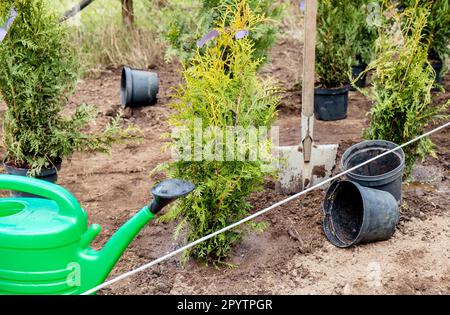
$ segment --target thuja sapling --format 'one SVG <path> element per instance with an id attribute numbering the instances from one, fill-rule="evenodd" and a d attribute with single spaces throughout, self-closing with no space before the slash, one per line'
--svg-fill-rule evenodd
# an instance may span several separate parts
<path id="1" fill-rule="evenodd" d="M 365 138 L 372 140 L 384 139 L 399 144 L 404 143 L 424 133 L 426 127 L 440 120 L 448 118 L 444 113 L 450 104 L 450 100 L 440 105 L 433 105 L 431 97 L 435 73 L 428 61 L 428 54 L 429 44 L 423 41 L 423 34 L 428 24 L 429 8 L 425 6 L 419 6 L 409 7 L 399 14 L 392 8 L 387 8 L 382 25 L 378 31 L 379 36 L 376 42 L 376 58 L 369 66 L 367 71 L 374 70 L 372 90 L 370 94 L 373 100 L 374 105 L 370 113 L 370 124 L 365 133 Z M 404 148 L 406 159 L 405 179 L 409 177 L 415 161 L 428 155 L 436 156 L 431 139 L 426 138 Z"/>
<path id="2" fill-rule="evenodd" d="M 350 73 L 353 57 L 352 43 L 354 32 L 349 27 L 349 15 L 353 12 L 353 8 L 348 1 L 334 0 L 324 0 L 318 2 L 317 42 L 316 45 L 316 70 L 320 87 L 325 88 L 338 88 L 348 84 L 350 81 Z"/>
<path id="3" fill-rule="evenodd" d="M 351 67 L 353 62 L 354 54 L 352 49 L 355 33 L 351 26 L 352 20 L 353 8 L 351 1 L 331 0 L 320 0 L 318 4 L 317 33 L 316 50 L 316 72 L 318 77 L 318 81 L 316 85 L 314 103 L 314 110 L 316 118 L 323 120 L 335 120 L 347 118 L 348 99 L 351 77 Z"/>
<path id="4" fill-rule="evenodd" d="M 167 148 L 176 149 L 186 145 L 185 139 L 192 140 L 187 152 L 194 154 L 193 158 L 175 160 L 158 168 L 158 170 L 165 170 L 170 177 L 187 179 L 196 184 L 197 188 L 193 193 L 177 203 L 161 220 L 165 221 L 179 219 L 179 224 L 175 231 L 175 236 L 179 235 L 181 230 L 185 231 L 185 241 L 190 242 L 226 226 L 243 218 L 251 207 L 246 199 L 254 192 L 262 188 L 266 176 L 273 175 L 265 170 L 272 145 L 270 139 L 265 139 L 265 145 L 258 146 L 259 151 L 264 150 L 266 154 L 253 155 L 254 143 L 238 132 L 230 133 L 239 129 L 258 131 L 262 127 L 269 130 L 274 122 L 279 98 L 277 90 L 270 81 L 263 81 L 256 76 L 260 60 L 255 60 L 252 54 L 254 44 L 250 37 L 245 35 L 247 30 L 251 33 L 256 24 L 261 22 L 263 18 L 253 13 L 245 2 L 235 7 L 229 7 L 226 12 L 226 17 L 219 21 L 217 29 L 219 35 L 210 37 L 204 52 L 197 51 L 190 66 L 184 69 L 184 83 L 179 87 L 175 96 L 179 100 L 170 105 L 175 111 L 168 121 L 173 128 L 185 128 L 184 137 L 172 136 Z M 230 255 L 232 246 L 240 240 L 244 229 L 225 232 L 200 244 L 184 254 L 186 259 L 190 255 L 201 260 L 221 264 Z M 236 149 L 232 159 L 228 149 L 230 141 Z M 199 144 L 192 143 L 194 138 L 201 139 Z M 203 153 L 209 151 L 215 154 L 205 156 Z M 253 228 L 260 228 L 265 225 L 257 224 Z M 195 149 L 198 144 L 201 150 Z"/>
<path id="5" fill-rule="evenodd" d="M 79 66 L 75 50 L 71 45 L 65 25 L 58 23 L 58 18 L 52 11 L 45 0 L 1 0 L 0 5 L 0 21 L 7 19 L 12 9 L 16 9 L 17 17 L 9 26 L 8 32 L 0 45 L 0 94 L 7 107 L 3 117 L 3 144 L 6 149 L 5 166 L 12 168 L 27 170 L 28 175 L 38 177 L 44 169 L 56 169 L 62 159 L 71 157 L 74 151 L 96 151 L 108 153 L 113 143 L 128 138 L 134 138 L 138 136 L 134 127 L 124 129 L 120 127 L 120 117 L 116 117 L 106 129 L 100 134 L 85 133 L 85 129 L 96 113 L 94 107 L 86 105 L 79 106 L 70 117 L 62 115 L 64 107 L 77 82 Z"/>

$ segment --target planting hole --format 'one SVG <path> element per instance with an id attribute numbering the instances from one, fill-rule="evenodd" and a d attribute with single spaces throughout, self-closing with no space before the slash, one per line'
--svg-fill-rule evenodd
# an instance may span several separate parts
<path id="1" fill-rule="evenodd" d="M 14 215 L 24 210 L 25 206 L 24 204 L 16 202 L 1 202 L 0 205 L 0 217 L 5 217 Z"/>
<path id="2" fill-rule="evenodd" d="M 336 237 L 344 243 L 349 243 L 354 241 L 357 237 L 360 231 L 362 225 L 364 212 L 363 207 L 363 203 L 361 195 L 358 189 L 352 184 L 347 182 L 342 184 L 337 191 L 336 190 L 331 211 L 331 216 Z"/>

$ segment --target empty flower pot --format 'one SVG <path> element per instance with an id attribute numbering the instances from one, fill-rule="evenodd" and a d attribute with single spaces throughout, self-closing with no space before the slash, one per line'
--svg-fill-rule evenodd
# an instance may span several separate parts
<path id="1" fill-rule="evenodd" d="M 320 120 L 329 121 L 344 119 L 347 117 L 348 99 L 348 94 L 350 85 L 343 86 L 345 87 L 334 89 L 330 89 L 316 88 L 315 91 L 314 110 L 316 118 Z"/>
<path id="2" fill-rule="evenodd" d="M 393 235 L 400 216 L 397 202 L 393 196 L 389 193 L 384 191 L 361 186 L 357 183 L 350 181 L 336 181 L 328 188 L 323 205 L 324 213 L 324 222 L 323 224 L 324 232 L 328 240 L 334 245 L 341 248 L 349 247 L 359 243 L 366 243 L 387 240 Z"/>
<path id="3" fill-rule="evenodd" d="M 122 71 L 121 84 L 121 103 L 123 107 L 137 107 L 151 105 L 155 104 L 157 101 L 157 96 L 159 89 L 158 73 L 148 71 L 136 70 L 126 67 L 124 67 Z"/>
<path id="4" fill-rule="evenodd" d="M 400 203 L 402 194 L 402 179 L 405 166 L 405 158 L 403 150 L 399 149 L 351 172 L 346 175 L 349 179 L 363 186 L 386 191 L 392 194 L 396 200 Z M 352 146 L 344 152 L 341 161 L 341 169 L 347 170 L 371 159 L 385 152 L 398 147 L 397 145 L 391 142 L 382 140 L 373 140 L 371 141 L 365 141 Z"/>

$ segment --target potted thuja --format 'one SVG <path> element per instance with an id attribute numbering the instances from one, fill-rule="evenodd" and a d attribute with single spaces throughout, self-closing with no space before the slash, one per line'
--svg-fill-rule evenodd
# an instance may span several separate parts
<path id="1" fill-rule="evenodd" d="M 79 106 L 70 116 L 64 116 L 62 112 L 69 96 L 76 85 L 78 65 L 75 51 L 69 42 L 65 26 L 58 23 L 58 19 L 47 6 L 47 2 L 43 0 L 5 0 L 0 3 L 0 20 L 6 20 L 14 10 L 16 17 L 0 45 L 0 95 L 6 106 L 2 121 L 3 133 L 3 145 L 6 151 L 4 162 L 5 170 L 10 174 L 31 176 L 54 182 L 57 178 L 57 173 L 64 158 L 70 158 L 74 151 L 95 151 L 108 152 L 112 144 L 118 140 L 133 136 L 134 132 L 133 128 L 125 130 L 121 129 L 119 116 L 99 135 L 85 133 L 86 126 L 95 115 L 94 107 L 86 105 Z"/>
<path id="2" fill-rule="evenodd" d="M 377 33 L 375 25 L 377 16 L 375 14 L 369 15 L 369 10 L 373 10 L 377 6 L 378 2 L 373 0 L 354 0 L 349 3 L 349 12 L 348 16 L 349 20 L 347 24 L 347 36 L 351 43 L 351 47 L 353 51 L 352 56 L 352 84 L 358 88 L 362 88 L 366 86 L 366 74 L 364 71 L 373 58 L 375 51 L 375 42 L 377 37 Z M 351 90 L 357 90 L 352 85 Z"/>
<path id="3" fill-rule="evenodd" d="M 435 73 L 428 59 L 430 48 L 430 44 L 423 41 L 423 36 L 427 31 L 430 24 L 429 19 L 431 12 L 429 7 L 416 4 L 415 6 L 406 8 L 400 14 L 387 9 L 385 21 L 379 31 L 380 35 L 376 42 L 376 48 L 377 54 L 375 60 L 368 66 L 368 70 L 374 70 L 372 89 L 369 94 L 374 103 L 370 113 L 370 124 L 364 135 L 367 140 L 386 140 L 398 144 L 405 143 L 420 136 L 432 125 L 448 118 L 446 112 L 450 104 L 450 100 L 435 104 L 432 100 L 431 93 L 435 78 Z M 428 136 L 403 148 L 405 155 L 405 164 L 404 179 L 408 179 L 412 172 L 414 164 L 417 160 L 422 160 L 429 155 L 436 157 L 433 142 Z"/>
<path id="4" fill-rule="evenodd" d="M 348 4 L 341 1 L 333 0 L 319 1 L 318 12 L 316 54 L 316 72 L 318 79 L 315 91 L 315 114 L 317 119 L 324 120 L 335 120 L 347 118 L 348 97 L 352 59 L 352 50 L 346 26 L 348 19 Z"/>

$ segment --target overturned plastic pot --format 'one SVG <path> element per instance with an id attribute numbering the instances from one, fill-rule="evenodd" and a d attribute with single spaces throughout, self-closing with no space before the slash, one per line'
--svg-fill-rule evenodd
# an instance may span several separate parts
<path id="1" fill-rule="evenodd" d="M 334 89 L 315 88 L 314 110 L 316 118 L 320 120 L 329 121 L 344 119 L 347 117 L 348 101 L 348 95 L 350 84 L 340 88 Z"/>
<path id="2" fill-rule="evenodd" d="M 366 85 L 366 81 L 367 75 L 365 74 L 360 77 L 360 74 L 366 69 L 367 65 L 365 64 L 359 64 L 352 67 L 352 76 L 353 80 L 357 79 L 359 77 L 360 78 L 355 82 L 355 86 L 359 88 L 364 88 Z M 350 91 L 356 91 L 356 88 L 352 86 L 350 87 Z"/>
<path id="3" fill-rule="evenodd" d="M 347 174 L 347 178 L 363 186 L 381 190 L 388 192 L 394 196 L 398 203 L 401 203 L 402 191 L 402 179 L 405 166 L 405 158 L 403 150 L 401 148 Z M 348 170 L 377 156 L 398 147 L 395 143 L 382 140 L 371 140 L 362 142 L 352 146 L 344 152 L 341 161 L 341 169 Z"/>
<path id="4" fill-rule="evenodd" d="M 124 107 L 138 107 L 157 104 L 157 95 L 159 91 L 159 82 L 157 73 L 153 72 L 132 69 L 128 67 L 124 67 L 122 71 L 121 84 L 121 105 Z"/>
<path id="5" fill-rule="evenodd" d="M 58 178 L 58 171 L 61 169 L 62 161 L 58 160 L 54 166 L 48 168 L 42 169 L 40 173 L 33 177 L 39 179 L 52 183 L 56 183 Z M 3 165 L 6 171 L 6 173 L 10 175 L 27 176 L 30 169 L 26 168 L 20 168 L 10 164 L 4 161 Z M 10 193 L 11 197 L 18 198 L 44 198 L 39 196 L 23 192 L 17 191 L 11 191 Z"/>
<path id="6" fill-rule="evenodd" d="M 334 182 L 327 191 L 323 205 L 324 213 L 324 221 L 323 226 L 325 235 L 330 242 L 337 247 L 344 248 L 361 243 L 366 243 L 387 240 L 393 235 L 400 216 L 397 202 L 393 196 L 387 192 L 362 186 L 354 182 L 345 180 Z"/>

